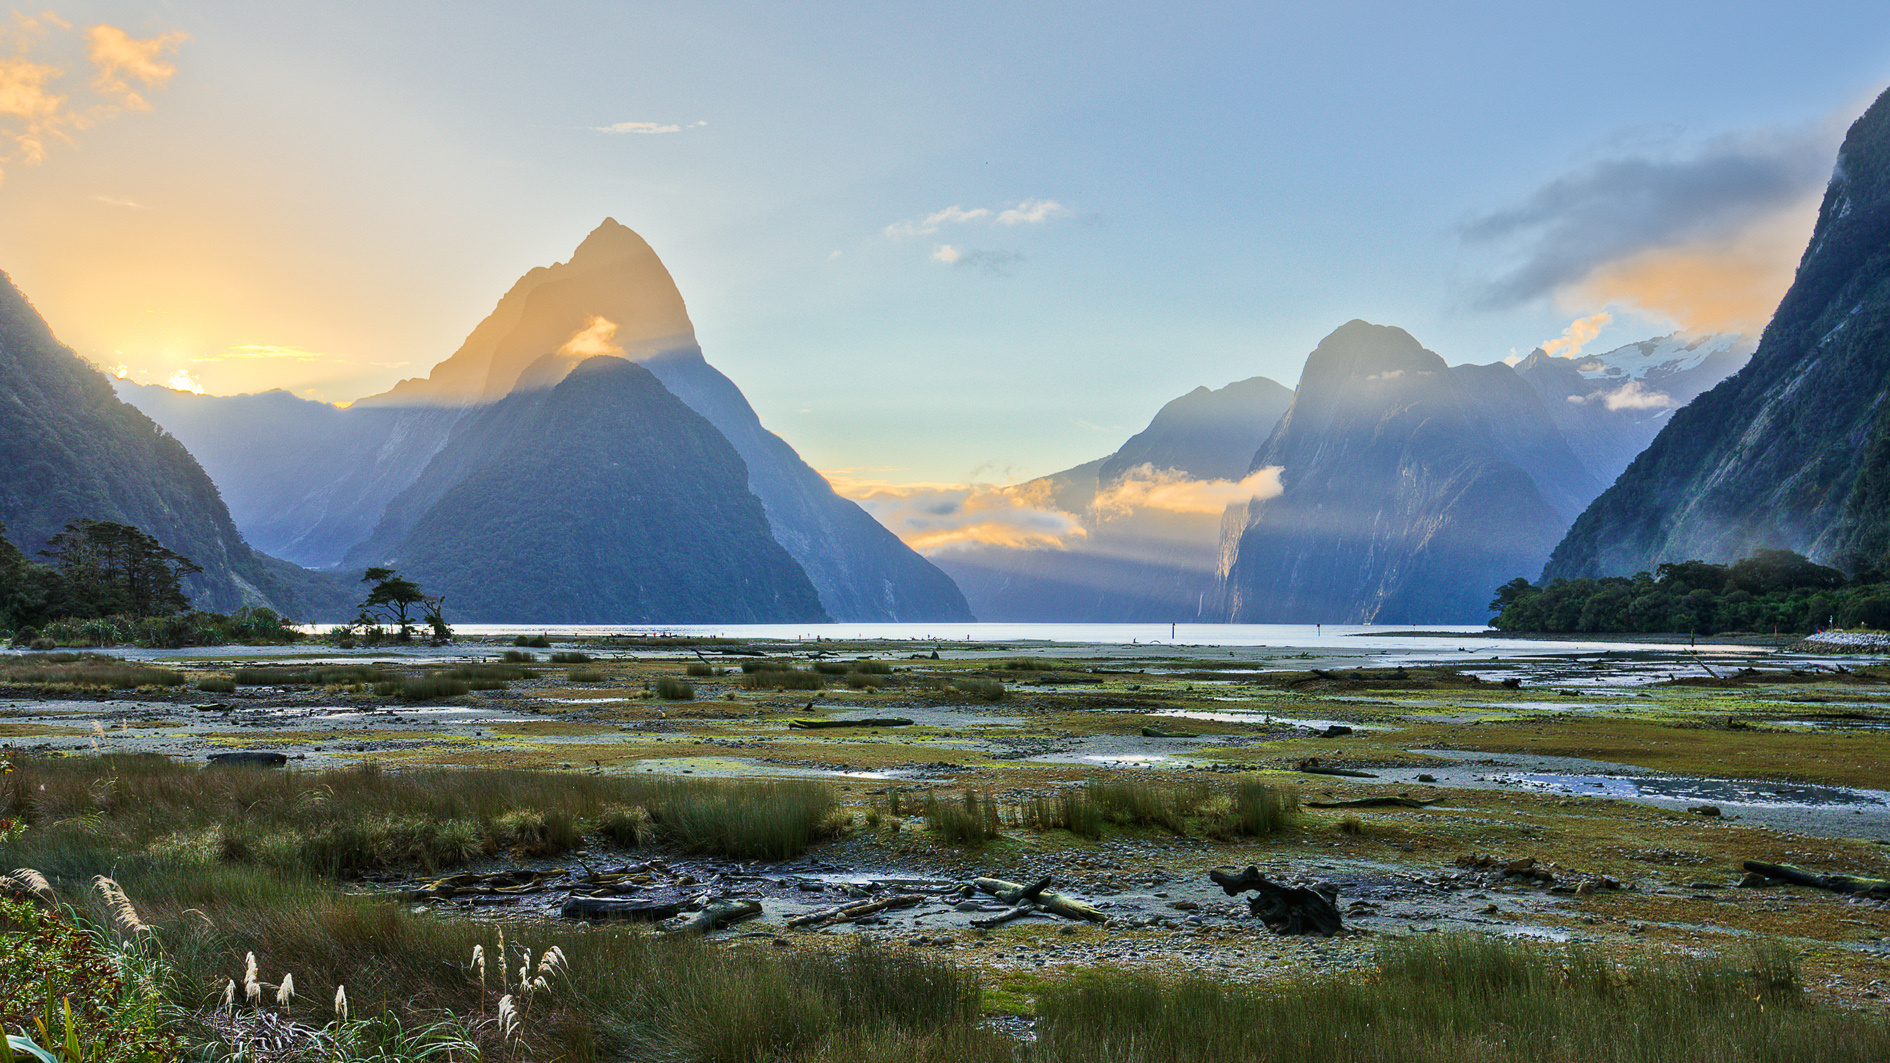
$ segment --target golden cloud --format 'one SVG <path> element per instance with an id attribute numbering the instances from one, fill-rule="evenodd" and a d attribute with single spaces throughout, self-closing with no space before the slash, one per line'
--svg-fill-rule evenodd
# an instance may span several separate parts
<path id="1" fill-rule="evenodd" d="M 1572 358 L 1580 354 L 1584 346 L 1598 335 L 1603 327 L 1612 322 L 1612 315 L 1603 310 L 1572 322 L 1560 337 L 1543 344 L 1543 351 L 1550 356 Z"/>
<path id="2" fill-rule="evenodd" d="M 1061 549 L 1088 534 L 1078 517 L 1055 507 L 1051 483 L 1040 479 L 1017 485 L 933 483 L 904 483 L 858 478 L 836 471 L 824 474 L 839 494 L 855 501 L 914 550 L 924 553 L 983 546 L 1017 549 Z"/>
<path id="3" fill-rule="evenodd" d="M 1157 469 L 1147 462 L 1128 471 L 1121 480 L 1097 495 L 1090 508 L 1102 521 L 1128 516 L 1140 509 L 1154 509 L 1177 513 L 1220 514 L 1230 505 L 1276 497 L 1284 491 L 1279 477 L 1283 466 L 1271 466 L 1260 469 L 1237 481 L 1217 479 L 1202 480 L 1193 478 L 1183 471 L 1167 468 Z"/>
<path id="4" fill-rule="evenodd" d="M 150 105 L 130 82 L 135 80 L 147 90 L 161 87 L 176 73 L 175 65 L 160 58 L 189 39 L 188 35 L 180 31 L 171 31 L 152 38 L 140 40 L 114 26 L 99 24 L 86 29 L 87 56 L 96 71 L 91 83 L 94 90 L 130 110 L 150 110 Z"/>
<path id="5" fill-rule="evenodd" d="M 598 356 L 623 356 L 624 349 L 612 341 L 619 327 L 615 322 L 598 315 L 590 315 L 585 327 L 577 331 L 558 349 L 557 354 L 576 359 Z"/>
<path id="6" fill-rule="evenodd" d="M 1601 265 L 1562 295 L 1564 304 L 1587 305 L 1623 304 L 1667 316 L 1683 330 L 1712 333 L 1735 332 L 1755 335 L 1764 328 L 1794 278 L 1796 266 L 1815 224 L 1821 193 L 1753 222 L 1727 237 L 1647 250 Z"/>
<path id="7" fill-rule="evenodd" d="M 16 15 L 12 25 L 0 30 L 0 49 L 15 53 L 0 59 L 0 166 L 14 164 L 37 165 L 44 161 L 50 141 L 72 142 L 71 134 L 123 110 L 148 110 L 150 106 L 132 82 L 148 90 L 160 87 L 175 73 L 175 66 L 160 58 L 189 38 L 176 30 L 142 41 L 113 26 L 101 24 L 85 30 L 87 58 L 95 70 L 90 86 L 100 99 L 80 104 L 62 89 L 67 67 L 34 55 L 37 49 L 70 46 L 71 25 L 48 13 L 36 19 Z"/>

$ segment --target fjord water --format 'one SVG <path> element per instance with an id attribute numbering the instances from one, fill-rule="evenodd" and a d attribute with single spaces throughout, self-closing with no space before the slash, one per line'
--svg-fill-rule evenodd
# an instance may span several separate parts
<path id="1" fill-rule="evenodd" d="M 1689 649 L 1685 644 L 1616 643 L 1600 639 L 1539 640 L 1489 637 L 1482 625 L 1379 626 L 1326 624 L 978 623 L 934 623 L 574 625 L 454 624 L 455 631 L 465 636 L 548 635 L 554 637 L 664 636 L 774 641 L 905 641 L 942 648 L 1003 645 L 1015 652 L 1030 643 L 1105 646 L 1272 648 L 1328 654 L 1395 653 L 1429 655 L 1438 653 L 1507 656 L 1536 651 L 1583 649 L 1635 651 Z M 1723 649 L 1752 654 L 1754 647 L 1701 647 L 1701 651 Z"/>

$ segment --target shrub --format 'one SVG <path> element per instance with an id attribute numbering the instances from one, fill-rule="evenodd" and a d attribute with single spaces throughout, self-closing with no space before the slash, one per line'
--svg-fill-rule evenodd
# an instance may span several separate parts
<path id="1" fill-rule="evenodd" d="M 654 689 L 657 696 L 666 700 L 686 701 L 694 699 L 695 695 L 694 687 L 686 681 L 672 677 L 660 677 L 655 681 Z"/>
<path id="2" fill-rule="evenodd" d="M 550 655 L 551 663 L 572 664 L 590 663 L 594 659 L 588 654 L 581 652 L 557 652 Z"/>
<path id="3" fill-rule="evenodd" d="M 551 644 L 550 638 L 542 634 L 535 636 L 518 635 L 513 639 L 513 646 L 542 649 L 549 648 Z"/>

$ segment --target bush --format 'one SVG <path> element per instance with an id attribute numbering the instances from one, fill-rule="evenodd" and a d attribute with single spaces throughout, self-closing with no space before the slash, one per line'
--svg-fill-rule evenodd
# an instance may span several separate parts
<path id="1" fill-rule="evenodd" d="M 544 649 L 550 647 L 551 643 L 550 639 L 544 635 L 531 636 L 519 635 L 513 639 L 513 645 L 517 647 Z"/>
<path id="2" fill-rule="evenodd" d="M 694 687 L 686 681 L 672 677 L 660 677 L 655 681 L 654 689 L 657 696 L 662 699 L 680 701 L 693 700 L 695 696 Z"/>

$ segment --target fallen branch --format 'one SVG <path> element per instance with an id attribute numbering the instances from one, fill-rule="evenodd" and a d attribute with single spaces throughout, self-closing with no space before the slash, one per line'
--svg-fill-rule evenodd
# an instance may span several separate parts
<path id="1" fill-rule="evenodd" d="M 705 934 L 729 925 L 758 916 L 763 912 L 761 902 L 754 900 L 719 900 L 708 905 L 677 928 L 677 932 L 686 935 Z"/>
<path id="2" fill-rule="evenodd" d="M 561 907 L 559 914 L 564 918 L 581 919 L 597 919 L 619 917 L 644 921 L 659 921 L 679 915 L 687 905 L 687 901 L 680 898 L 658 899 L 646 898 L 624 899 L 574 895 L 567 899 Z"/>
<path id="3" fill-rule="evenodd" d="M 1200 737 L 1199 733 L 1171 731 L 1165 731 L 1159 728 L 1151 726 L 1145 726 L 1140 729 L 1143 737 L 1156 738 L 1196 738 Z"/>
<path id="4" fill-rule="evenodd" d="M 1890 899 L 1890 879 L 1877 879 L 1840 874 L 1820 875 L 1788 865 L 1778 865 L 1755 861 L 1745 861 L 1742 866 L 1744 870 L 1788 883 L 1850 895 L 1860 895 L 1880 899 Z"/>
<path id="5" fill-rule="evenodd" d="M 910 907 L 923 902 L 926 898 L 917 894 L 898 894 L 882 899 L 845 905 L 792 918 L 785 923 L 792 928 L 817 926 L 835 922 L 848 922 L 889 909 Z"/>
<path id="6" fill-rule="evenodd" d="M 1037 904 L 1051 913 L 1068 919 L 1101 923 L 1109 921 L 1107 914 L 1088 904 L 1061 894 L 1046 891 L 1052 879 L 1047 876 L 1028 886 L 1004 880 L 989 878 L 976 878 L 972 884 L 977 891 L 992 895 L 1005 904 L 1020 905 L 1026 901 Z"/>
<path id="7" fill-rule="evenodd" d="M 1393 797 L 1377 797 L 1325 802 L 1307 801 L 1302 803 L 1304 807 L 1325 809 L 1332 808 L 1369 808 L 1384 807 L 1425 808 L 1442 802 L 1438 800 L 1423 801 L 1401 796 Z"/>
<path id="8" fill-rule="evenodd" d="M 1013 920 L 1029 916 L 1043 911 L 1042 907 L 1034 903 L 1029 903 L 1015 907 L 986 919 L 974 919 L 969 921 L 972 926 L 982 928 L 991 928 Z"/>
<path id="9" fill-rule="evenodd" d="M 909 718 L 888 718 L 842 719 L 792 719 L 788 725 L 789 729 L 820 729 L 858 727 L 898 727 L 911 725 L 915 722 Z"/>

